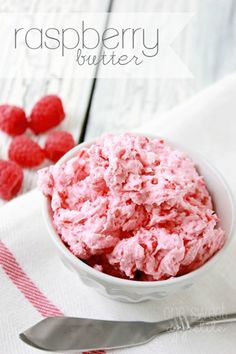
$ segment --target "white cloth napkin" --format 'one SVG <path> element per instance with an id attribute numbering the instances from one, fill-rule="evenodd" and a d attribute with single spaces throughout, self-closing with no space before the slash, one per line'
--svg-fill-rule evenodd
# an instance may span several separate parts
<path id="1" fill-rule="evenodd" d="M 217 313 L 236 312 L 236 303 L 235 299 L 236 287 L 235 257 L 236 243 L 234 239 L 226 255 L 211 272 L 196 283 L 194 287 L 174 296 L 154 302 L 147 302 L 139 304 L 128 304 L 116 302 L 103 297 L 81 283 L 76 275 L 67 270 L 57 257 L 49 240 L 41 214 L 38 191 L 32 191 L 10 202 L 0 209 L 0 287 L 0 353 L 5 354 L 38 353 L 38 351 L 27 346 L 18 339 L 19 333 L 41 319 L 43 315 L 64 313 L 62 314 L 103 319 L 156 321 L 181 314 L 206 315 Z M 206 155 L 222 172 L 236 194 L 236 169 L 235 162 L 236 142 L 235 138 L 236 128 L 236 75 L 233 75 L 203 92 L 186 104 L 173 110 L 147 127 L 140 129 L 143 133 L 154 133 L 179 140 Z M 113 350 L 113 354 L 177 353 L 206 354 L 234 354 L 236 342 L 235 336 L 236 324 L 229 324 L 225 326 L 164 335 L 143 346 L 120 350 Z"/>

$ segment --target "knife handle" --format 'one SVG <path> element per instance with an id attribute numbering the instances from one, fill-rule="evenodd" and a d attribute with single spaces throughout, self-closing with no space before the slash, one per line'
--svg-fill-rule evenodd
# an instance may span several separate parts
<path id="1" fill-rule="evenodd" d="M 186 330 L 196 327 L 206 326 L 209 325 L 213 325 L 229 323 L 236 322 L 236 313 L 232 313 L 228 314 L 221 314 L 204 317 L 188 316 L 180 316 L 173 319 L 174 323 L 173 328 L 172 326 L 171 331 Z"/>
<path id="2" fill-rule="evenodd" d="M 229 314 L 222 314 L 214 315 L 206 317 L 198 317 L 200 318 L 194 317 L 190 317 L 190 326 L 192 327 L 208 325 L 212 325 L 228 323 L 236 322 L 236 313 L 231 313 Z"/>

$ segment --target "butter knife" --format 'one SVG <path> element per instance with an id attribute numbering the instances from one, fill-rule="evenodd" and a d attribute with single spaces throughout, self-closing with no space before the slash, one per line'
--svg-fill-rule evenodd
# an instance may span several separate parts
<path id="1" fill-rule="evenodd" d="M 20 338 L 26 343 L 31 346 L 42 350 L 55 352 L 62 351 L 84 351 L 121 348 L 140 345 L 148 342 L 157 336 L 164 333 L 185 330 L 200 326 L 222 324 L 232 322 L 236 322 L 236 313 L 220 315 L 206 317 L 181 316 L 159 322 L 119 321 L 96 320 L 94 319 L 67 317 L 50 317 L 43 320 L 20 334 Z"/>

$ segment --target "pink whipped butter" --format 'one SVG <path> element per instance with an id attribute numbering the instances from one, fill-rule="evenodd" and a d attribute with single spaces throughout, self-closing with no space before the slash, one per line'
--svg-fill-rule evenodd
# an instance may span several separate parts
<path id="1" fill-rule="evenodd" d="M 120 136 L 106 135 L 89 147 L 83 148 L 72 158 L 60 166 L 50 166 L 39 171 L 39 188 L 50 200 L 54 225 L 62 240 L 73 254 L 97 270 L 119 277 L 136 280 L 162 280 L 182 275 L 200 267 L 222 247 L 225 241 L 224 232 L 217 226 L 218 218 L 213 208 L 211 199 L 203 178 L 197 172 L 192 161 L 186 154 L 171 147 L 162 140 L 149 138 L 126 133 Z"/>

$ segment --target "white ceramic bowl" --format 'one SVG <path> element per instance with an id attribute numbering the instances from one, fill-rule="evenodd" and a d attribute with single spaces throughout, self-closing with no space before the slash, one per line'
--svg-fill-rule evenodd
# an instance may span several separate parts
<path id="1" fill-rule="evenodd" d="M 214 207 L 220 219 L 219 225 L 226 232 L 227 240 L 223 248 L 201 267 L 192 272 L 182 276 L 162 281 L 142 282 L 122 279 L 105 274 L 94 269 L 86 264 L 71 253 L 63 243 L 55 230 L 52 220 L 50 204 L 48 198 L 43 197 L 43 212 L 44 216 L 50 236 L 61 259 L 68 268 L 76 273 L 85 284 L 95 289 L 104 295 L 116 300 L 128 302 L 138 302 L 157 299 L 190 287 L 200 277 L 215 265 L 216 261 L 222 256 L 228 246 L 233 233 L 234 217 L 234 211 L 233 200 L 229 188 L 218 171 L 207 161 L 204 158 L 184 147 L 165 139 L 172 146 L 187 153 L 192 158 L 199 173 L 204 177 L 213 200 Z M 83 143 L 78 145 L 62 157 L 56 164 L 60 165 L 72 157 L 77 151 L 83 147 L 88 147 L 97 140 Z"/>

